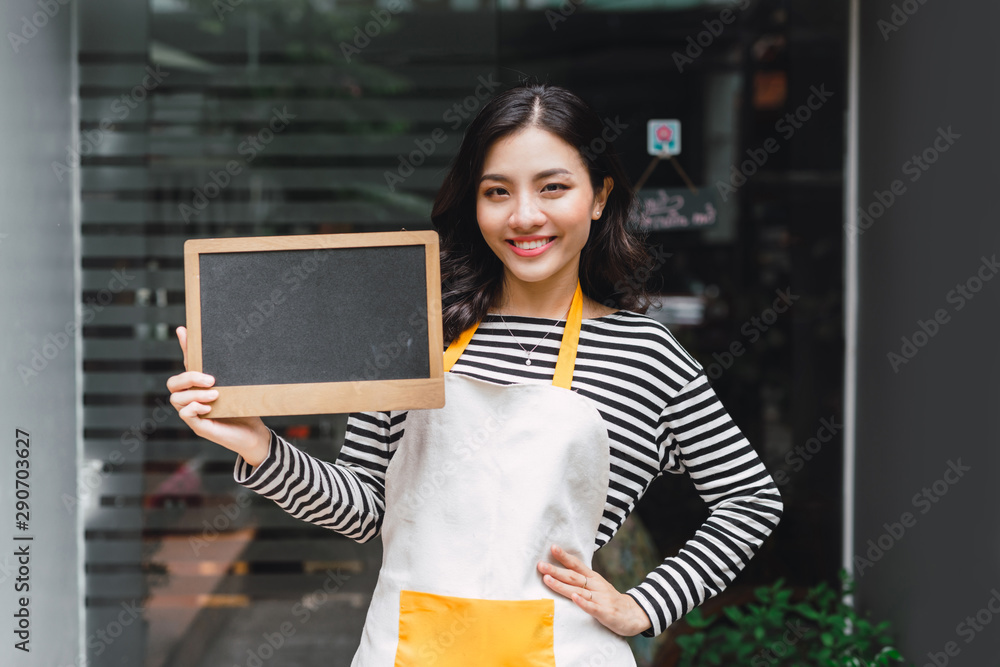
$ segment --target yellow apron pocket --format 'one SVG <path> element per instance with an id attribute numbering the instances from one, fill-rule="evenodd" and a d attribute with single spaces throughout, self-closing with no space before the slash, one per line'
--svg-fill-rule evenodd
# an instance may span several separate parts
<path id="1" fill-rule="evenodd" d="M 553 638 L 554 601 L 550 599 L 522 600 L 493 600 L 447 596 L 402 589 L 400 597 L 399 640 L 394 667 L 546 667 L 555 667 Z"/>

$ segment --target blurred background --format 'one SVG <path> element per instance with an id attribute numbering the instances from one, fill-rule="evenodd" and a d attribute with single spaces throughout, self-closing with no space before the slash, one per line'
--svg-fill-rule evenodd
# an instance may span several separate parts
<path id="1" fill-rule="evenodd" d="M 173 328 L 185 322 L 182 245 L 194 238 L 430 229 L 430 204 L 470 120 L 488 98 L 529 76 L 573 89 L 598 112 L 644 204 L 634 221 L 654 251 L 645 280 L 660 297 L 649 314 L 665 324 L 708 372 L 715 390 L 779 483 L 786 509 L 781 524 L 751 563 L 705 611 L 749 601 L 755 588 L 781 579 L 799 593 L 848 571 L 856 579 L 855 608 L 892 624 L 893 641 L 914 664 L 1000 665 L 1000 623 L 990 627 L 1000 574 L 995 474 L 998 438 L 996 325 L 1000 294 L 995 176 L 997 89 L 996 2 L 965 0 L 845 1 L 745 0 L 728 4 L 695 0 L 6 0 L 0 11 L 0 128 L 0 269 L 4 325 L 0 348 L 3 448 L 0 606 L 7 619 L 19 609 L 14 535 L 32 534 L 31 653 L 18 650 L 10 634 L 0 648 L 0 664 L 56 666 L 350 665 L 381 560 L 379 543 L 360 544 L 297 520 L 232 481 L 233 453 L 194 436 L 167 402 L 166 378 L 184 369 Z M 599 553 L 598 564 L 627 588 L 688 539 L 708 512 L 686 476 L 659 478 L 635 510 L 627 531 Z M 346 414 L 266 419 L 266 423 L 308 453 L 333 461 L 343 441 Z M 15 524 L 15 429 L 30 433 L 31 526 Z M 642 666 L 679 664 L 677 637 L 691 630 L 681 621 L 655 639 L 634 638 L 633 649 Z M 650 120 L 665 120 L 680 153 L 660 160 L 648 151 Z M 739 664 L 793 664 L 759 653 Z"/>

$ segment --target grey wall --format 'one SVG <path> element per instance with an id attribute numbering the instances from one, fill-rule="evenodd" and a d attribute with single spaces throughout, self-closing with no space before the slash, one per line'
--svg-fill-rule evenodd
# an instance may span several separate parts
<path id="1" fill-rule="evenodd" d="M 48 14 L 33 0 L 5 0 L 0 6 L 0 133 L 0 207 L 0 378 L 0 614 L 1 618 L 0 664 L 28 667 L 78 664 L 79 633 L 78 538 L 76 509 L 63 503 L 63 493 L 75 495 L 78 440 L 77 393 L 77 337 L 72 328 L 78 296 L 74 278 L 75 268 L 72 173 L 56 175 L 51 163 L 67 161 L 67 146 L 73 142 L 72 4 L 49 3 Z M 29 433 L 28 530 L 15 529 L 16 428 Z M 13 648 L 18 639 L 12 632 L 21 597 L 27 597 L 30 628 L 29 654 Z M 16 549 L 29 545 L 28 573 L 20 572 Z M 30 586 L 28 591 L 15 591 L 18 583 Z M 31 541 L 16 542 L 13 537 L 34 537 Z"/>
<path id="2" fill-rule="evenodd" d="M 984 268 L 983 259 L 1000 258 L 997 116 L 1000 43 L 995 32 L 1000 10 L 992 0 L 862 0 L 861 13 L 859 197 L 864 208 L 876 201 L 874 192 L 890 190 L 894 180 L 901 195 L 858 237 L 860 285 L 855 555 L 871 562 L 855 561 L 860 605 L 879 619 L 892 619 L 905 656 L 916 665 L 990 666 L 1000 664 L 1000 486 L 1000 406 L 998 336 L 1000 314 L 1000 267 Z M 960 136 L 919 178 L 906 163 L 938 142 L 939 128 Z M 925 340 L 920 334 L 905 359 L 901 337 L 911 339 L 937 313 L 942 321 Z M 969 284 L 971 299 L 961 296 L 956 286 Z M 889 352 L 906 360 L 892 367 Z M 969 469 L 947 473 L 952 463 Z M 978 271 L 992 279 L 979 283 Z"/>

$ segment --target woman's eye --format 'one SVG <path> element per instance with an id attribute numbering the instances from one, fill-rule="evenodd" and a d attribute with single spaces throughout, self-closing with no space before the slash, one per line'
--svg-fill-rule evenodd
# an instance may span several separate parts
<path id="1" fill-rule="evenodd" d="M 486 197 L 490 197 L 494 195 L 499 195 L 510 194 L 505 188 L 497 186 L 486 190 L 483 194 Z M 568 189 L 568 187 L 560 183 L 551 183 L 544 186 L 542 190 L 543 191 L 553 192 Z"/>

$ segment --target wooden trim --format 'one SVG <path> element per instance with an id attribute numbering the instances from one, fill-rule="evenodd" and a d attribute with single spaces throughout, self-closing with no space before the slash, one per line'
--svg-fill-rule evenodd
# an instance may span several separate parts
<path id="1" fill-rule="evenodd" d="M 338 414 L 363 411 L 372 411 L 439 408 L 444 406 L 444 388 L 443 377 L 438 378 L 325 383 L 233 386 L 215 388 L 219 390 L 219 397 L 211 403 L 213 409 L 205 415 L 209 418 L 319 414 Z"/>
<path id="2" fill-rule="evenodd" d="M 184 244 L 185 303 L 186 328 L 187 332 L 186 345 L 187 370 L 195 370 L 201 372 L 203 367 L 201 331 L 200 274 L 199 245 L 196 240 L 188 240 Z"/>
<path id="3" fill-rule="evenodd" d="M 427 269 L 427 277 L 428 349 L 432 351 L 430 362 L 430 378 L 443 378 L 443 335 L 441 289 L 440 266 L 440 256 L 438 236 L 434 232 L 434 238 L 428 241 L 426 246 L 425 265 Z M 437 317 L 432 317 L 430 313 L 435 313 Z"/>
<path id="4" fill-rule="evenodd" d="M 334 248 L 427 245 L 438 246 L 438 235 L 434 230 L 417 231 L 349 233 L 277 236 L 243 237 L 200 239 L 190 239 L 185 242 L 185 259 L 189 245 L 196 253 L 247 252 L 260 251 Z M 438 273 L 438 292 L 440 292 L 440 269 L 436 269 Z M 434 261 L 435 265 L 439 266 L 439 261 Z"/>

